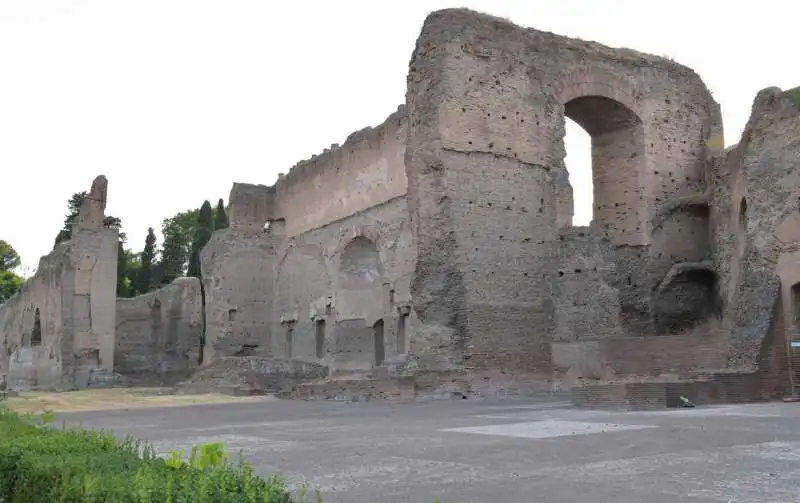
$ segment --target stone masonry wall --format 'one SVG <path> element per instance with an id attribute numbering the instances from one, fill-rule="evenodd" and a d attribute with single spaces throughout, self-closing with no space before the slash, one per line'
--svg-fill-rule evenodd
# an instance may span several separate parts
<path id="1" fill-rule="evenodd" d="M 405 138 L 405 107 L 400 107 L 397 112 L 389 116 L 382 124 L 373 128 L 369 127 L 350 135 L 342 146 L 334 145 L 323 153 L 295 165 L 286 176 L 281 177 L 275 186 L 275 217 L 286 219 L 286 235 L 293 236 L 318 228 L 399 196 L 405 195 L 407 188 L 404 160 Z"/>
<path id="2" fill-rule="evenodd" d="M 10 388 L 62 389 L 84 388 L 93 384 L 114 367 L 115 302 L 118 238 L 118 231 L 103 226 L 107 187 L 106 177 L 100 176 L 94 182 L 73 229 L 71 239 L 56 246 L 52 252 L 41 259 L 36 274 L 25 283 L 21 292 L 0 306 L 0 334 L 4 348 L 0 360 L 0 373 L 5 374 Z"/>
<path id="3" fill-rule="evenodd" d="M 410 309 L 409 283 L 415 259 L 405 198 L 398 197 L 368 210 L 295 237 L 284 246 L 282 259 L 278 266 L 271 329 L 275 353 L 304 361 L 319 361 L 335 371 L 370 370 L 378 361 L 402 363 L 402 357 L 424 342 L 412 339 L 416 326 L 416 319 Z"/>
<path id="4" fill-rule="evenodd" d="M 169 386 L 188 378 L 198 366 L 202 333 L 202 314 L 200 282 L 197 278 L 180 278 L 172 283 L 159 289 L 131 299 L 117 299 L 115 362 L 115 372 L 123 375 L 128 382 L 149 386 Z"/>
<path id="5" fill-rule="evenodd" d="M 656 330 L 658 287 L 677 262 L 698 262 L 708 258 L 707 215 L 678 211 L 657 219 L 669 202 L 705 190 L 706 142 L 720 131 L 718 108 L 699 77 L 689 69 L 665 59 L 514 26 L 507 21 L 457 8 L 432 13 L 425 23 L 410 65 L 407 105 L 411 125 L 406 151 L 410 209 L 417 256 L 412 295 L 415 309 L 423 324 L 423 338 L 437 341 L 438 352 L 419 358 L 435 367 L 499 368 L 537 373 L 551 371 L 550 340 L 557 330 L 556 293 L 565 276 L 558 276 L 558 243 L 559 211 L 563 211 L 562 183 L 564 116 L 574 117 L 593 137 L 596 225 L 613 245 L 619 304 L 621 323 L 626 334 L 651 336 Z M 695 288 L 703 292 L 708 285 L 701 281 Z"/>
<path id="6" fill-rule="evenodd" d="M 403 229 L 408 230 L 408 215 L 403 197 L 406 191 L 404 159 L 405 113 L 402 107 L 379 126 L 354 133 L 342 144 L 295 166 L 272 187 L 235 183 L 231 193 L 231 228 L 215 232 L 201 256 L 206 299 L 206 342 L 204 361 L 225 356 L 279 356 L 338 365 L 341 371 L 371 368 L 377 351 L 373 324 L 384 318 L 385 359 L 398 354 L 396 331 L 409 334 L 401 345 L 405 354 L 414 322 L 409 313 L 407 283 L 414 258 L 394 256 L 410 246 L 410 231 L 400 238 Z M 405 284 L 400 278 L 399 267 L 405 271 Z"/>
<path id="7" fill-rule="evenodd" d="M 715 262 L 721 276 L 720 289 L 725 304 L 724 329 L 728 337 L 728 366 L 733 369 L 756 370 L 766 346 L 776 342 L 786 347 L 797 332 L 798 309 L 794 303 L 797 295 L 795 287 L 800 280 L 798 269 L 800 262 L 800 217 L 798 210 L 800 190 L 800 94 L 797 90 L 784 91 L 774 87 L 760 91 L 754 101 L 751 115 L 740 142 L 726 153 L 724 161 L 716 165 L 712 210 Z M 770 334 L 776 327 L 783 327 L 779 340 L 774 342 Z M 774 321 L 776 311 L 783 319 Z"/>

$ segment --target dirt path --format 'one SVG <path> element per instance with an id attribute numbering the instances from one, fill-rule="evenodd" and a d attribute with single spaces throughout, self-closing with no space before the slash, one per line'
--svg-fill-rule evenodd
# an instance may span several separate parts
<path id="1" fill-rule="evenodd" d="M 12 410 L 23 413 L 39 413 L 47 410 L 55 412 L 73 412 L 103 410 L 122 410 L 138 408 L 205 404 L 236 403 L 265 399 L 265 397 L 236 397 L 225 395 L 212 394 L 194 395 L 159 395 L 160 388 L 117 388 L 111 389 L 82 390 L 78 391 L 58 393 L 48 392 L 25 392 L 16 397 L 11 397 L 4 403 Z"/>

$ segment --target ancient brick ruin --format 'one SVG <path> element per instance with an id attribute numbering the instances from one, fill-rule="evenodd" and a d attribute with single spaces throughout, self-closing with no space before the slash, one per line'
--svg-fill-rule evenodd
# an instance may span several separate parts
<path id="1" fill-rule="evenodd" d="M 231 227 L 217 232 L 202 253 L 203 284 L 169 286 L 182 291 L 119 302 L 117 312 L 117 371 L 171 382 L 195 372 L 188 384 L 289 392 L 297 396 L 363 395 L 401 397 L 457 391 L 466 394 L 520 393 L 575 385 L 576 401 L 633 401 L 681 393 L 716 401 L 768 398 L 791 392 L 790 349 L 800 315 L 800 95 L 771 88 L 759 92 L 741 142 L 725 151 L 720 109 L 696 72 L 667 59 L 519 27 L 500 19 L 459 8 L 434 12 L 426 20 L 410 63 L 406 102 L 381 125 L 354 133 L 345 142 L 295 166 L 273 186 L 234 184 L 230 197 Z M 591 226 L 572 226 L 573 203 L 563 143 L 566 116 L 580 124 L 592 137 L 594 216 Z M 30 332 L 30 314 L 19 326 L 4 330 L 11 360 L 26 346 L 18 334 Z M 159 355 L 156 370 L 143 355 Z"/>
<path id="2" fill-rule="evenodd" d="M 103 226 L 108 181 L 101 175 L 94 180 L 89 194 L 82 206 L 70 240 L 57 245 L 51 253 L 41 259 L 35 275 L 24 284 L 21 292 L 0 306 L 0 341 L 2 345 L 0 372 L 11 388 L 36 388 L 66 390 L 85 387 L 104 379 L 114 367 L 115 316 L 118 230 Z"/>

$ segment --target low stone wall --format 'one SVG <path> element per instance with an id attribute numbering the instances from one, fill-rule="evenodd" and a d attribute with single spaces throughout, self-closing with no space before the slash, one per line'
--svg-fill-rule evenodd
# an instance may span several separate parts
<path id="1" fill-rule="evenodd" d="M 286 394 L 302 383 L 313 381 L 324 378 L 329 374 L 328 367 L 315 363 L 286 360 L 278 358 L 253 356 L 251 357 L 223 357 L 215 359 L 211 364 L 203 367 L 188 380 L 176 386 L 176 391 L 186 393 L 199 393 L 214 392 L 238 395 L 249 394 Z"/>
<path id="2" fill-rule="evenodd" d="M 152 292 L 130 299 L 117 299 L 116 358 L 115 372 L 123 375 L 129 382 L 139 385 L 170 386 L 189 377 L 198 365 L 202 332 L 202 306 L 199 280 L 195 278 L 179 278 L 171 284 Z"/>

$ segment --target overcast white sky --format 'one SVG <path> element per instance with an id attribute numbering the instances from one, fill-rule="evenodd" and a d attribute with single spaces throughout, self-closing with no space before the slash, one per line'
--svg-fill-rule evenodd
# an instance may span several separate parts
<path id="1" fill-rule="evenodd" d="M 404 99 L 407 64 L 426 13 L 439 8 L 464 6 L 511 19 L 521 25 L 671 57 L 697 70 L 723 107 L 727 145 L 738 141 L 756 91 L 771 85 L 788 88 L 800 85 L 796 35 L 798 11 L 790 0 L 739 4 L 678 0 L 667 3 L 620 0 L 497 0 L 309 1 L 273 2 L 261 0 L 0 0 L 0 165 L 3 207 L 0 236 L 18 249 L 27 267 L 36 267 L 39 256 L 48 252 L 62 223 L 69 195 L 87 189 L 95 175 L 104 174 L 109 178 L 108 214 L 120 217 L 133 249 L 141 249 L 148 225 L 158 229 L 162 220 L 178 211 L 199 206 L 204 199 L 226 198 L 233 181 L 269 184 L 298 161 L 342 141 L 350 132 L 382 122 Z M 586 223 L 592 217 L 588 138 L 575 126 L 568 131 L 568 164 L 576 194 L 576 223 Z"/>

